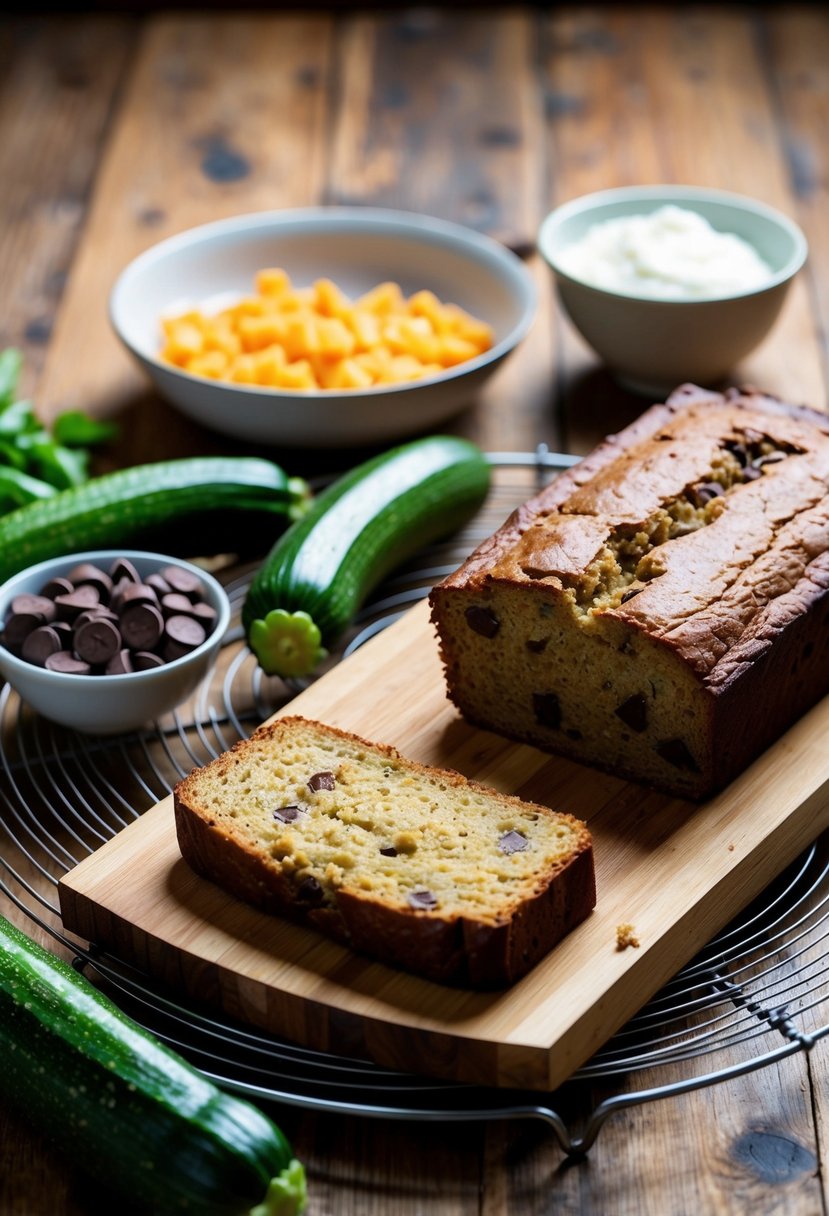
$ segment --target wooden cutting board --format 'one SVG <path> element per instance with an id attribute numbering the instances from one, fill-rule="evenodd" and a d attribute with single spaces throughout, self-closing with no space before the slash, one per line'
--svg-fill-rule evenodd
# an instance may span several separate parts
<path id="1" fill-rule="evenodd" d="M 700 807 L 672 799 L 465 725 L 448 702 L 426 604 L 420 604 L 297 697 L 284 712 L 300 713 L 396 746 L 412 759 L 453 768 L 497 788 L 587 819 L 594 837 L 598 893 L 596 911 L 525 978 L 507 992 L 479 994 L 444 987 L 364 959 L 316 934 L 244 906 L 190 871 L 177 852 L 171 797 L 146 813 L 69 873 L 59 884 L 65 928 L 146 969 L 198 1001 L 219 1004 L 229 1015 L 316 1049 L 359 1055 L 393 1068 L 475 1083 L 553 1089 L 586 1060 L 720 929 L 829 824 L 829 697 L 808 714 L 723 793 Z M 641 945 L 619 950 L 616 931 L 621 922 L 632 924 Z"/>

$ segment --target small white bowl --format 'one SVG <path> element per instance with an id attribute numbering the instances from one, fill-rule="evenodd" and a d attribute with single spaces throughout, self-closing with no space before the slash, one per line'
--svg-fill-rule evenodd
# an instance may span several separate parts
<path id="1" fill-rule="evenodd" d="M 171 237 L 141 254 L 120 275 L 111 294 L 110 315 L 115 331 L 152 380 L 159 392 L 183 413 L 215 431 L 252 442 L 317 447 L 354 446 L 395 439 L 435 427 L 471 403 L 483 383 L 527 332 L 536 310 L 536 290 L 529 271 L 515 254 L 494 240 L 462 226 L 420 215 L 373 208 L 324 207 L 251 214 L 211 223 Z M 405 295 L 428 288 L 444 303 L 455 303 L 493 327 L 495 339 L 492 349 L 439 375 L 403 384 L 348 391 L 291 391 L 225 383 L 195 376 L 160 360 L 160 317 L 224 297 L 228 300 L 252 293 L 257 270 L 277 266 L 285 269 L 299 288 L 325 276 L 350 295 L 358 295 L 386 280 L 398 281 Z"/>
<path id="2" fill-rule="evenodd" d="M 43 561 L 11 577 L 0 589 L 0 622 L 5 622 L 12 599 L 23 593 L 36 593 L 53 577 L 64 575 L 84 561 L 106 569 L 118 558 L 127 558 L 142 577 L 170 565 L 196 574 L 203 583 L 206 601 L 218 612 L 215 628 L 202 644 L 188 654 L 154 669 L 121 675 L 80 675 L 51 671 L 17 657 L 0 644 L 0 673 L 24 700 L 45 718 L 83 733 L 110 735 L 136 730 L 184 702 L 204 678 L 215 661 L 231 616 L 230 602 L 222 586 L 211 575 L 190 563 L 168 556 L 133 550 L 97 550 Z"/>
<path id="3" fill-rule="evenodd" d="M 799 227 L 790 218 L 754 199 L 717 190 L 686 186 L 651 185 L 609 189 L 577 198 L 557 208 L 543 221 L 538 238 L 539 250 L 554 273 L 560 300 L 574 325 L 624 385 L 640 393 L 663 395 L 686 380 L 705 386 L 718 383 L 767 336 L 778 315 L 791 282 L 806 260 L 808 243 Z M 586 234 L 594 225 L 624 216 L 648 215 L 668 203 L 700 214 L 718 231 L 732 233 L 751 244 L 772 270 L 761 286 L 743 292 L 692 300 L 651 299 L 592 286 L 569 275 L 559 262 L 561 252 Z"/>

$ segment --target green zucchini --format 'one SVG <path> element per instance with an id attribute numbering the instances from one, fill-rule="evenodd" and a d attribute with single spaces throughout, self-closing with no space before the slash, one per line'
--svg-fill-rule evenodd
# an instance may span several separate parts
<path id="1" fill-rule="evenodd" d="M 78 972 L 41 947 L 0 916 L 0 1094 L 99 1182 L 153 1216 L 187 1212 L 197 1216 L 241 1216 L 253 1208 L 256 1216 L 293 1216 L 305 1209 L 305 1174 L 280 1129 L 257 1108 L 222 1091 L 126 1016 Z"/>
<path id="2" fill-rule="evenodd" d="M 432 436 L 394 448 L 358 466 L 321 493 L 301 520 L 291 525 L 275 544 L 252 580 L 243 607 L 242 620 L 250 647 L 265 673 L 296 677 L 309 674 L 327 653 L 327 648 L 341 635 L 370 591 L 394 568 L 424 546 L 455 530 L 475 514 L 486 496 L 490 482 L 490 467 L 480 449 L 465 439 L 447 436 Z"/>
<path id="3" fill-rule="evenodd" d="M 266 516 L 272 522 L 274 514 L 287 521 L 300 517 L 310 501 L 307 484 L 300 478 L 289 478 L 277 464 L 257 457 L 193 457 L 130 467 L 93 478 L 81 485 L 30 502 L 0 517 L 0 582 L 35 562 L 85 549 L 125 546 L 160 533 L 167 552 L 185 545 L 191 554 L 220 552 L 219 538 L 230 543 L 235 537 L 226 533 L 230 523 L 243 541 L 252 516 Z"/>

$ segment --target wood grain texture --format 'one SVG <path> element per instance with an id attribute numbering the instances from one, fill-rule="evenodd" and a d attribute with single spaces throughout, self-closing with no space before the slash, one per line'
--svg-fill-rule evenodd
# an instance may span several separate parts
<path id="1" fill-rule="evenodd" d="M 493 235 L 523 255 L 533 250 L 540 217 L 540 159 L 534 154 L 533 121 L 538 102 L 533 80 L 525 68 L 532 58 L 534 22 L 524 10 L 462 13 L 446 8 L 390 9 L 387 15 L 356 16 L 345 19 L 339 41 L 341 104 L 334 129 L 328 198 L 335 203 L 383 205 L 441 216 Z M 451 125 L 442 119 L 451 112 Z"/>
<path id="2" fill-rule="evenodd" d="M 215 1000 L 230 1014 L 324 1051 L 346 1040 L 354 1053 L 393 1067 L 471 1082 L 549 1090 L 558 1086 L 829 824 L 829 761 L 819 743 L 829 724 L 829 702 L 817 706 L 722 794 L 695 808 L 465 725 L 447 701 L 428 606 L 422 603 L 291 701 L 289 711 L 395 746 L 410 759 L 453 769 L 499 790 L 575 814 L 588 821 L 594 840 L 598 900 L 595 911 L 525 977 L 505 993 L 481 994 L 440 986 L 360 958 L 315 933 L 249 908 L 191 872 L 179 854 L 169 797 L 60 879 L 59 892 L 64 924 L 70 931 L 107 947 L 195 996 Z M 616 926 L 633 922 L 641 948 L 616 949 Z"/>
<path id="3" fill-rule="evenodd" d="M 132 258 L 164 237 L 195 225 L 235 214 L 312 203 L 321 193 L 325 158 L 326 89 L 330 22 L 324 15 L 304 17 L 166 16 L 144 28 L 135 65 L 125 86 L 121 119 L 114 130 L 99 170 L 82 247 L 74 263 L 41 386 L 44 413 L 82 404 L 102 416 L 116 416 L 123 421 L 124 446 L 116 455 L 123 464 L 148 459 L 162 432 L 167 455 L 227 450 L 228 444 L 188 424 L 150 393 L 109 326 L 108 297 L 116 277 Z"/>
<path id="4" fill-rule="evenodd" d="M 0 179 L 5 183 L 0 197 L 0 262 L 3 285 L 3 308 L 0 320 L 0 347 L 14 345 L 26 356 L 20 391 L 34 394 L 50 340 L 66 277 L 82 231 L 87 207 L 110 117 L 117 102 L 120 75 L 128 61 L 135 23 L 127 18 L 98 17 L 82 24 L 56 20 L 37 22 L 7 21 L 0 29 Z"/>

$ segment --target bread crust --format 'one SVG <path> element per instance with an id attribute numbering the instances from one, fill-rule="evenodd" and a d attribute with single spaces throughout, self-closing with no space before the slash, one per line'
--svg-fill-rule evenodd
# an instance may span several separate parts
<path id="1" fill-rule="evenodd" d="M 203 768 L 195 769 L 174 788 L 174 808 L 177 837 L 183 858 L 194 871 L 248 904 L 312 927 L 359 952 L 437 982 L 481 989 L 505 987 L 524 975 L 594 908 L 596 897 L 592 842 L 588 828 L 580 820 L 493 790 L 456 772 L 423 765 L 403 757 L 394 747 L 290 715 L 264 726 Z M 574 842 L 567 858 L 538 876 L 533 893 L 490 916 L 462 916 L 393 905 L 346 882 L 336 890 L 334 903 L 320 908 L 298 898 L 297 887 L 278 861 L 218 824 L 200 796 L 204 773 L 233 780 L 237 764 L 248 756 L 252 747 L 279 747 L 283 731 L 311 727 L 403 765 L 408 773 L 439 777 L 456 791 L 480 791 L 508 811 L 512 807 L 556 818 L 574 830 Z"/>

